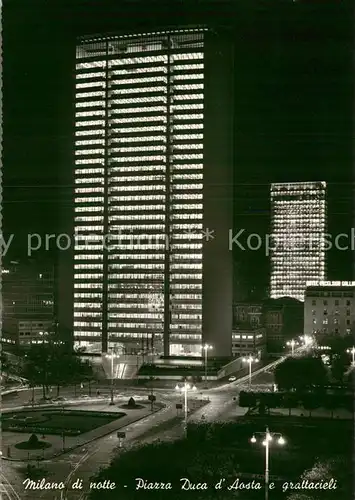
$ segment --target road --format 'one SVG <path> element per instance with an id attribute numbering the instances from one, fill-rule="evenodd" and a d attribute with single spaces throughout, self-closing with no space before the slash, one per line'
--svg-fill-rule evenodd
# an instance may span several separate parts
<path id="1" fill-rule="evenodd" d="M 107 466 L 118 450 L 117 436 L 115 432 L 90 444 L 49 461 L 42 462 L 43 466 L 48 472 L 47 480 L 51 482 L 65 482 L 67 489 L 78 478 L 82 479 L 88 487 L 90 478 L 102 467 Z M 126 437 L 124 441 L 123 450 L 137 444 L 148 443 L 157 439 L 174 439 L 182 435 L 182 426 L 181 417 L 177 417 L 175 405 L 182 397 L 170 389 L 160 389 L 155 391 L 161 401 L 166 402 L 166 407 L 158 413 L 151 415 L 140 421 L 125 427 Z M 209 404 L 193 413 L 190 417 L 190 421 L 195 422 L 203 420 L 207 422 L 233 420 L 236 416 L 245 414 L 245 409 L 239 407 L 237 403 L 233 398 L 238 396 L 239 391 L 248 386 L 248 377 L 243 377 L 241 380 L 203 391 L 197 397 L 209 398 Z M 77 493 L 71 489 L 60 492 L 49 490 L 24 490 L 22 483 L 24 479 L 20 464 L 1 460 L 1 479 L 3 491 L 0 500 L 54 500 L 84 500 L 87 496 L 87 491 Z M 271 387 L 273 382 L 272 370 L 276 362 L 253 374 L 253 385 Z M 32 391 L 19 391 L 17 396 L 7 396 L 2 405 L 7 408 L 14 408 L 29 402 Z M 135 387 L 116 391 L 129 397 L 134 393 L 138 395 L 147 394 L 148 390 Z M 65 397 L 71 398 L 73 394 L 73 389 L 66 389 L 61 392 Z M 40 397 L 42 391 L 38 388 L 36 397 Z M 109 398 L 109 389 L 101 391 L 106 393 Z"/>

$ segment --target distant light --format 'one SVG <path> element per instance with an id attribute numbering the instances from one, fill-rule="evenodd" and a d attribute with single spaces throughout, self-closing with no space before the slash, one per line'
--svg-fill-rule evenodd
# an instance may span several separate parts
<path id="1" fill-rule="evenodd" d="M 254 435 L 253 435 L 251 439 L 249 440 L 253 443 L 257 442 L 256 441 L 256 439 Z"/>
<path id="2" fill-rule="evenodd" d="M 281 435 L 280 438 L 278 440 L 278 444 L 282 445 L 285 444 L 285 441 L 283 437 Z"/>

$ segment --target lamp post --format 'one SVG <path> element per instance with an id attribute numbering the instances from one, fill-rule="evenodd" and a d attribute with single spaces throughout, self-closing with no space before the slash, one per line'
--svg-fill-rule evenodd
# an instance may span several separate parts
<path id="1" fill-rule="evenodd" d="M 306 334 L 301 336 L 300 335 L 300 339 L 303 343 L 305 347 L 310 347 L 313 341 L 311 336 Z"/>
<path id="2" fill-rule="evenodd" d="M 119 358 L 120 356 L 113 351 L 115 350 L 112 349 L 110 354 L 106 354 L 106 357 L 111 359 L 111 396 L 110 405 L 114 405 L 114 358 Z"/>
<path id="3" fill-rule="evenodd" d="M 192 386 L 188 383 L 184 381 L 184 385 L 181 387 L 177 384 L 175 388 L 178 391 L 184 393 L 184 430 L 185 438 L 187 438 L 187 428 L 188 408 L 188 392 L 191 391 L 195 391 L 197 390 L 196 386 Z"/>
<path id="4" fill-rule="evenodd" d="M 265 432 L 255 432 L 250 440 L 253 444 L 257 442 L 255 435 L 260 435 L 264 438 L 262 442 L 263 446 L 265 446 L 265 500 L 268 500 L 269 480 L 269 462 L 270 444 L 274 437 L 278 437 L 277 442 L 280 445 L 284 445 L 285 441 L 283 437 L 280 433 L 270 432 L 267 426 Z"/>
<path id="5" fill-rule="evenodd" d="M 352 355 L 352 366 L 355 366 L 355 349 L 354 345 L 351 349 L 347 349 L 346 352 Z"/>
<path id="6" fill-rule="evenodd" d="M 294 348 L 297 344 L 298 346 L 298 342 L 293 339 L 292 340 L 287 342 L 286 344 L 287 346 L 291 346 L 291 354 L 293 358 L 294 355 Z"/>
<path id="7" fill-rule="evenodd" d="M 208 350 L 213 349 L 213 346 L 206 343 L 202 346 L 202 348 L 204 351 L 204 359 L 205 377 L 205 381 L 207 384 L 207 379 L 208 361 Z"/>
<path id="8" fill-rule="evenodd" d="M 251 378 L 252 372 L 251 367 L 253 362 L 257 362 L 260 360 L 257 358 L 252 357 L 254 356 L 249 355 L 248 357 L 244 358 L 242 358 L 242 360 L 244 363 L 248 363 L 249 367 L 249 391 L 251 387 Z"/>

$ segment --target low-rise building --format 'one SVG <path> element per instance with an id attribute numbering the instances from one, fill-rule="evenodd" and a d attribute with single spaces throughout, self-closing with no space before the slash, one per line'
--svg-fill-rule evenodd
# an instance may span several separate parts
<path id="1" fill-rule="evenodd" d="M 249 355 L 254 355 L 260 358 L 263 357 L 266 350 L 266 339 L 265 330 L 263 327 L 246 324 L 233 328 L 232 335 L 232 357 L 240 357 Z"/>
<path id="2" fill-rule="evenodd" d="M 350 334 L 355 324 L 355 282 L 341 282 L 337 281 L 330 282 L 323 281 L 319 282 L 310 282 L 306 288 L 304 306 L 304 333 L 308 335 L 314 335 L 318 337 L 330 335 L 341 336 Z"/>

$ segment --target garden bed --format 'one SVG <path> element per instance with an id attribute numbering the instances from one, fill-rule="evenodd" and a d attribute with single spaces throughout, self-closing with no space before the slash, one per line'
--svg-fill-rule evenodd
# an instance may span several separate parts
<path id="1" fill-rule="evenodd" d="M 2 431 L 49 434 L 60 435 L 62 434 L 75 436 L 105 425 L 126 415 L 124 412 L 99 412 L 80 410 L 36 410 L 6 413 L 1 416 Z"/>

